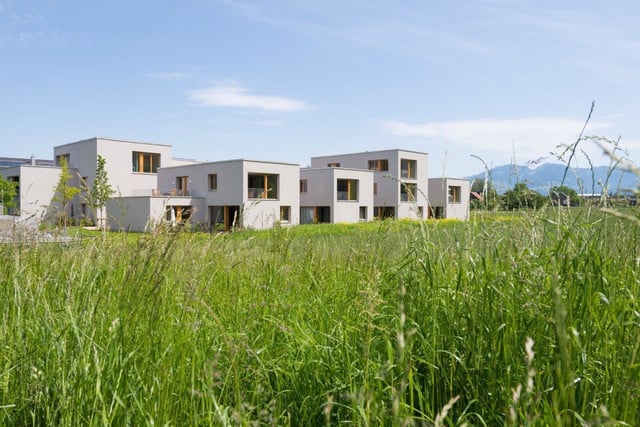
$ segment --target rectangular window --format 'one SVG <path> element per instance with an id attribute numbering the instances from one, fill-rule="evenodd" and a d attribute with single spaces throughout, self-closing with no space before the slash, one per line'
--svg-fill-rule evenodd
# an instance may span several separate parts
<path id="1" fill-rule="evenodd" d="M 308 180 L 306 179 L 301 179 L 300 182 L 300 193 L 306 193 L 308 190 Z"/>
<path id="2" fill-rule="evenodd" d="M 176 188 L 177 190 L 176 195 L 181 196 L 187 196 L 189 195 L 188 188 L 188 176 L 178 176 L 180 177 L 176 177 Z"/>
<path id="3" fill-rule="evenodd" d="M 449 186 L 448 189 L 448 202 L 451 203 L 460 203 L 461 201 L 461 187 L 459 186 Z"/>
<path id="4" fill-rule="evenodd" d="M 369 170 L 378 171 L 388 171 L 388 160 L 386 159 L 378 159 L 376 160 L 369 160 L 368 163 L 368 168 Z"/>
<path id="5" fill-rule="evenodd" d="M 358 180 L 352 179 L 337 179 L 337 200 L 352 201 L 358 201 Z"/>
<path id="6" fill-rule="evenodd" d="M 340 167 L 340 163 L 336 162 L 331 162 L 333 163 L 329 163 L 328 162 L 327 167 L 333 167 L 335 168 Z"/>
<path id="7" fill-rule="evenodd" d="M 209 174 L 208 177 L 208 187 L 210 191 L 218 190 L 217 189 L 218 184 L 217 181 L 217 174 Z"/>
<path id="8" fill-rule="evenodd" d="M 253 199 L 278 199 L 278 174 L 248 174 L 248 198 Z"/>
<path id="9" fill-rule="evenodd" d="M 374 183 L 373 186 L 373 194 L 376 195 L 377 195 L 377 183 Z"/>
<path id="10" fill-rule="evenodd" d="M 401 159 L 401 178 L 410 179 L 416 179 L 417 161 L 408 159 Z"/>
<path id="11" fill-rule="evenodd" d="M 417 193 L 417 184 L 411 183 L 400 183 L 401 197 L 401 202 L 415 201 Z"/>
<path id="12" fill-rule="evenodd" d="M 62 160 L 66 161 L 67 165 L 69 165 L 70 155 L 71 154 L 63 154 L 59 155 L 56 155 L 55 158 L 55 162 L 56 166 L 60 166 Z"/>
<path id="13" fill-rule="evenodd" d="M 161 166 L 160 159 L 160 154 L 156 153 L 132 152 L 132 172 L 139 173 L 157 173 L 157 169 Z"/>
<path id="14" fill-rule="evenodd" d="M 391 207 L 378 206 L 374 207 L 374 217 L 379 219 L 394 218 L 395 216 L 395 208 Z"/>
<path id="15" fill-rule="evenodd" d="M 280 209 L 280 221 L 283 222 L 290 222 L 290 215 L 291 207 L 289 206 L 281 206 Z"/>
<path id="16" fill-rule="evenodd" d="M 365 206 L 360 206 L 359 211 L 359 220 L 362 221 L 366 221 L 367 219 L 367 207 Z"/>

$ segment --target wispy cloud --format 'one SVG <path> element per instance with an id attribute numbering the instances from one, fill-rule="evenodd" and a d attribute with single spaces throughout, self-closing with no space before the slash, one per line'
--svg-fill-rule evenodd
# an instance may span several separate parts
<path id="1" fill-rule="evenodd" d="M 470 152 L 516 153 L 521 159 L 532 159 L 547 155 L 560 144 L 568 144 L 575 141 L 584 124 L 583 120 L 567 118 L 543 118 L 499 119 L 485 119 L 436 122 L 414 123 L 399 121 L 378 121 L 379 128 L 384 132 L 392 135 L 424 139 L 430 142 L 436 142 L 463 147 Z M 591 121 L 587 128 L 587 133 L 594 133 L 611 127 L 613 123 L 606 121 Z"/>
<path id="2" fill-rule="evenodd" d="M 190 100 L 204 106 L 237 108 L 248 109 L 254 109 L 266 111 L 291 112 L 313 109 L 313 107 L 303 101 L 291 98 L 280 96 L 251 94 L 249 90 L 241 86 L 234 84 L 227 84 L 190 91 L 188 94 Z"/>
<path id="3" fill-rule="evenodd" d="M 341 43 L 346 42 L 381 51 L 400 53 L 415 57 L 437 59 L 441 55 L 433 53 L 433 46 L 441 45 L 447 48 L 463 52 L 482 55 L 494 55 L 493 48 L 479 42 L 477 37 L 466 37 L 438 22 L 432 22 L 428 16 L 429 25 L 425 25 L 424 19 L 402 13 L 402 8 L 391 14 L 388 9 L 370 2 L 355 2 L 343 3 L 332 8 L 326 8 L 312 2 L 300 2 L 292 4 L 283 4 L 280 8 L 258 6 L 241 0 L 223 0 L 224 4 L 250 20 L 325 41 L 331 39 Z"/>

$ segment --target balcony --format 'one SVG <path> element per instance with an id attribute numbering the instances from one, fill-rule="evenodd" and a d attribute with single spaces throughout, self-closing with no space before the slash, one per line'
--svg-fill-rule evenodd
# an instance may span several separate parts
<path id="1" fill-rule="evenodd" d="M 147 189 L 131 190 L 131 196 L 138 197 L 152 196 L 155 197 L 187 197 L 192 196 L 188 190 L 174 189 L 169 190 L 151 189 Z"/>

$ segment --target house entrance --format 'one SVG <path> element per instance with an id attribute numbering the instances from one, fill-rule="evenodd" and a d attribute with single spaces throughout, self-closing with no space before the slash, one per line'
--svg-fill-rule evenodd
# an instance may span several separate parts
<path id="1" fill-rule="evenodd" d="M 240 225 L 240 206 L 209 206 L 209 225 L 214 230 L 220 230 L 227 231 Z"/>

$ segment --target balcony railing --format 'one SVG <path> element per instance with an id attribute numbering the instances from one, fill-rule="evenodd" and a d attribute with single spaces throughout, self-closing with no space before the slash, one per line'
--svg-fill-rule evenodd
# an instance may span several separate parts
<path id="1" fill-rule="evenodd" d="M 270 199 L 274 200 L 277 198 L 272 195 L 275 192 L 271 189 L 259 188 L 250 188 L 249 186 L 248 191 L 248 198 L 251 199 Z"/>
<path id="2" fill-rule="evenodd" d="M 144 196 L 167 197 L 187 197 L 191 195 L 188 190 L 176 189 L 175 188 L 170 190 L 150 189 L 144 189 L 132 190 L 131 193 L 132 196 Z"/>

